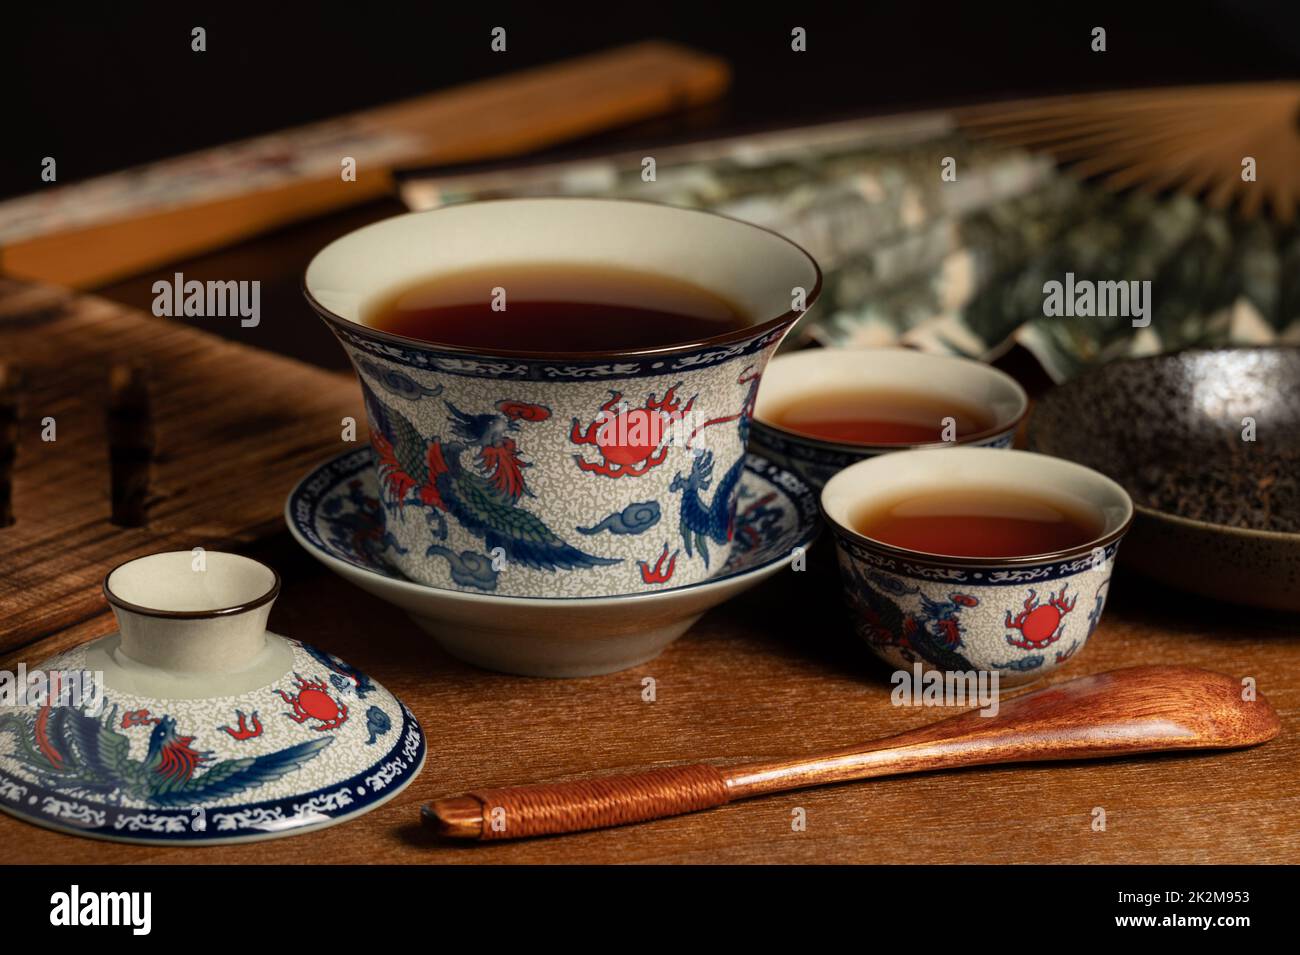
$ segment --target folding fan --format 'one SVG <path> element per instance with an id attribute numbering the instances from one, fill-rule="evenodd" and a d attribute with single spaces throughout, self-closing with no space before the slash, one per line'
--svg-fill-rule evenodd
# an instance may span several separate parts
<path id="1" fill-rule="evenodd" d="M 1290 224 L 1300 201 L 1300 83 L 1280 82 L 1122 91 L 983 105 L 957 110 L 957 120 L 969 135 L 1047 152 L 1075 174 L 1096 179 L 1111 188 L 1162 192 L 1171 189 L 1202 197 L 1213 208 L 1225 208 L 1235 203 L 1243 217 L 1257 217 L 1267 202 L 1275 220 Z M 1242 178 L 1253 160 L 1254 182 Z"/>

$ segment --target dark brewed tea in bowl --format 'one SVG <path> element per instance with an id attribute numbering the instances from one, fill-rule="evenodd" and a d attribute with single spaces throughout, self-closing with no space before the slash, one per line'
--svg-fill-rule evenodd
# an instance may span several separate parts
<path id="1" fill-rule="evenodd" d="M 722 216 L 645 202 L 555 198 L 462 203 L 374 223 L 331 243 L 310 262 L 304 282 L 307 299 L 338 337 L 357 371 L 368 417 L 379 499 L 370 504 L 384 519 L 383 559 L 420 584 L 470 592 L 557 599 L 632 595 L 697 584 L 717 574 L 732 552 L 751 419 L 762 372 L 784 335 L 820 292 L 820 272 L 808 254 L 775 233 Z"/>
<path id="2" fill-rule="evenodd" d="M 718 294 L 692 282 L 631 268 L 558 262 L 505 263 L 425 277 L 391 292 L 369 308 L 364 319 L 367 326 L 406 337 L 472 349 L 575 353 L 663 347 L 712 339 L 744 328 L 750 320 L 741 307 Z"/>

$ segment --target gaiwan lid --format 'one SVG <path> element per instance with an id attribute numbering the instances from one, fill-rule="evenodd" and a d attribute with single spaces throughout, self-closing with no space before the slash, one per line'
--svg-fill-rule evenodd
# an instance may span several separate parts
<path id="1" fill-rule="evenodd" d="M 58 655 L 0 687 L 0 810 L 46 827 L 98 838 L 153 844 L 216 844 L 296 834 L 357 817 L 394 797 L 418 775 L 425 758 L 425 740 L 416 718 L 404 704 L 360 671 L 325 651 L 267 632 L 265 625 L 280 582 L 272 568 L 236 554 L 197 551 L 153 554 L 119 565 L 105 576 L 104 588 L 121 631 Z"/>

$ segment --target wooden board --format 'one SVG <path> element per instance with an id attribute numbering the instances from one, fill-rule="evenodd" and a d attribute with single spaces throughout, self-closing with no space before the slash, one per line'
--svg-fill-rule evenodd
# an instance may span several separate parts
<path id="1" fill-rule="evenodd" d="M 331 373 L 92 297 L 0 279 L 0 360 L 20 369 L 25 380 L 14 481 L 14 525 L 0 528 L 0 652 L 11 650 L 106 612 L 98 586 L 106 570 L 129 557 L 160 550 L 234 546 L 282 529 L 281 510 L 289 490 L 308 467 L 343 448 L 341 418 L 352 415 L 360 422 L 358 440 L 367 440 L 359 392 L 351 375 Z M 105 421 L 109 366 L 130 359 L 149 364 L 157 448 L 147 527 L 126 529 L 110 524 L 108 439 Z M 304 334 L 329 335 L 325 328 L 303 309 Z M 45 418 L 55 419 L 55 441 L 41 440 Z"/>
<path id="2" fill-rule="evenodd" d="M 723 60 L 666 42 L 648 41 L 467 85 L 316 124 L 173 159 L 0 203 L 0 242 L 4 274 L 84 288 L 221 246 L 286 223 L 365 201 L 391 190 L 390 170 L 399 165 L 456 163 L 515 154 L 708 101 L 725 91 L 730 74 Z M 356 161 L 356 179 L 344 182 L 340 163 L 345 155 Z"/>

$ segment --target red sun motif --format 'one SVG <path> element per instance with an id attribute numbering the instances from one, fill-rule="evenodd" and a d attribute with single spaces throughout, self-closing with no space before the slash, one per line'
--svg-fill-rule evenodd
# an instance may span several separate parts
<path id="1" fill-rule="evenodd" d="M 283 714 L 297 723 L 305 723 L 309 718 L 318 722 L 312 729 L 319 731 L 337 729 L 345 723 L 348 717 L 348 709 L 346 705 L 334 699 L 328 692 L 325 683 L 319 679 L 308 680 L 295 673 L 299 692 L 295 695 L 286 694 L 283 690 L 275 690 L 283 699 L 293 707 L 293 712 Z"/>
<path id="2" fill-rule="evenodd" d="M 1007 642 L 1013 646 L 1024 649 L 1041 649 L 1055 642 L 1061 635 L 1063 617 L 1073 610 L 1077 599 L 1066 599 L 1065 594 L 1068 584 L 1062 587 L 1059 594 L 1050 594 L 1047 604 L 1040 604 L 1033 589 L 1029 590 L 1021 611 L 1013 618 L 1010 611 L 1006 612 L 1005 627 L 1020 631 L 1020 639 L 1013 638 L 1011 634 L 1006 635 Z"/>
<path id="3" fill-rule="evenodd" d="M 696 396 L 692 397 L 683 405 L 672 386 L 658 400 L 652 392 L 641 407 L 631 408 L 624 403 L 622 392 L 612 392 L 612 397 L 602 405 L 598 417 L 583 430 L 577 419 L 573 420 L 570 436 L 571 444 L 596 447 L 602 458 L 598 461 L 588 461 L 580 454 L 573 455 L 580 470 L 612 478 L 641 475 L 663 463 L 668 453 L 671 427 L 691 412 Z"/>

